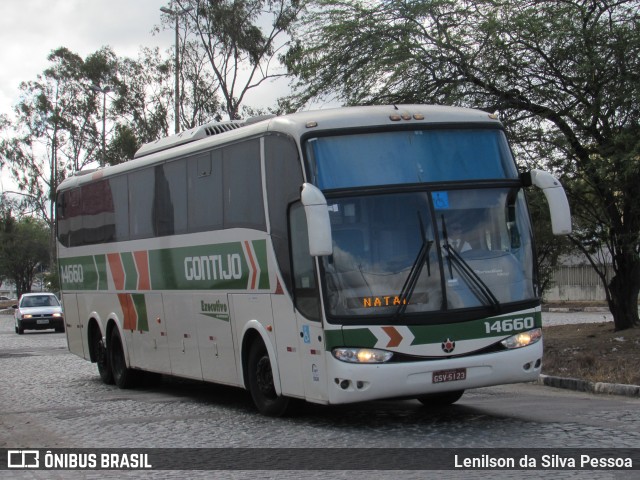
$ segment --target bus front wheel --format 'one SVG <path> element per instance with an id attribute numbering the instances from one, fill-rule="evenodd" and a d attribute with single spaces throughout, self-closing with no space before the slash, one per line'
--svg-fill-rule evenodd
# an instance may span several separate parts
<path id="1" fill-rule="evenodd" d="M 290 399 L 286 397 L 278 395 L 275 389 L 273 378 L 273 373 L 269 356 L 266 347 L 262 341 L 258 340 L 252 344 L 248 359 L 248 386 L 253 400 L 260 413 L 269 416 L 279 416 L 284 415 L 288 408 Z"/>
<path id="2" fill-rule="evenodd" d="M 432 407 L 436 407 L 447 406 L 452 404 L 456 402 L 463 396 L 464 390 L 459 390 L 457 391 L 429 394 L 416 397 L 423 405 Z"/>

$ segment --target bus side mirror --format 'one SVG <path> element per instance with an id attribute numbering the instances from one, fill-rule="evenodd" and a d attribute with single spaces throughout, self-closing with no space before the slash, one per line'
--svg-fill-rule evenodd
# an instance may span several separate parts
<path id="1" fill-rule="evenodd" d="M 312 256 L 320 256 L 331 255 L 333 251 L 331 228 L 329 213 L 326 199 L 321 191 L 316 187 L 309 183 L 304 183 L 301 195 L 301 201 L 304 207 L 307 222 L 309 243 L 309 251 Z"/>
<path id="2" fill-rule="evenodd" d="M 530 171 L 531 179 L 531 183 L 542 190 L 545 196 L 549 206 L 551 216 L 552 230 L 554 235 L 566 235 L 570 234 L 572 230 L 570 209 L 564 189 L 558 180 L 552 175 L 544 171 L 535 169 Z"/>

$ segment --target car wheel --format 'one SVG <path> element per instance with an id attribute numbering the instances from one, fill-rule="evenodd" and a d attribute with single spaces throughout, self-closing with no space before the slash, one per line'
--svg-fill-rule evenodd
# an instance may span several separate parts
<path id="1" fill-rule="evenodd" d="M 249 389 L 253 400 L 260 413 L 269 416 L 280 416 L 285 414 L 289 406 L 290 399 L 284 396 L 279 396 L 276 392 L 273 380 L 273 374 L 270 359 L 266 347 L 262 341 L 258 340 L 252 344 L 248 360 L 248 379 Z"/>
<path id="2" fill-rule="evenodd" d="M 109 345 L 107 351 L 114 382 L 118 387 L 124 389 L 131 388 L 135 385 L 137 378 L 137 372 L 127 367 L 124 351 L 119 332 L 117 328 L 113 328 L 111 332 Z"/>
<path id="3" fill-rule="evenodd" d="M 19 320 L 16 320 L 15 331 L 16 333 L 20 335 L 24 334 L 24 329 L 21 324 Z"/>

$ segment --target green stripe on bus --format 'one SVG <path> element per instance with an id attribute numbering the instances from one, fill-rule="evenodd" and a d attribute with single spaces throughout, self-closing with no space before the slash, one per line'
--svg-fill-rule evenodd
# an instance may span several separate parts
<path id="1" fill-rule="evenodd" d="M 345 345 L 342 329 L 337 329 L 335 330 L 326 330 L 324 336 L 325 334 L 325 350 L 330 351 L 335 347 L 339 347 Z"/>
<path id="2" fill-rule="evenodd" d="M 125 274 L 125 283 L 124 290 L 137 290 L 137 285 L 138 275 L 132 252 L 123 252 L 120 254 Z"/>
<path id="3" fill-rule="evenodd" d="M 269 275 L 268 268 L 267 256 L 266 247 L 266 241 L 262 240 L 254 240 L 252 243 L 256 256 L 256 260 L 258 263 L 260 270 L 260 274 L 258 284 L 258 289 L 265 290 L 270 289 Z"/>
<path id="4" fill-rule="evenodd" d="M 146 308 L 145 295 L 143 294 L 132 294 L 131 296 L 137 315 L 137 331 L 149 331 L 148 317 Z"/>
<path id="5" fill-rule="evenodd" d="M 438 344 L 448 338 L 458 341 L 495 337 L 507 337 L 513 334 L 542 326 L 542 313 L 538 311 L 498 317 L 494 317 L 464 322 L 435 325 L 414 325 L 406 326 L 414 337 L 411 346 Z M 367 348 L 375 347 L 379 340 L 370 328 L 343 328 L 342 335 L 330 330 L 325 333 L 326 340 L 325 344 L 327 350 L 340 346 Z M 389 339 L 385 335 L 385 341 Z"/>
<path id="6" fill-rule="evenodd" d="M 408 327 L 415 338 L 410 345 L 421 345 L 439 343 L 448 338 L 459 340 L 467 340 L 491 337 L 504 337 L 536 327 L 541 327 L 541 312 L 531 312 L 525 314 L 521 313 L 517 315 L 500 317 L 495 317 L 464 322 L 441 325 L 417 325 Z"/>
<path id="7" fill-rule="evenodd" d="M 94 258 L 95 265 L 97 266 L 97 272 L 98 276 L 97 283 L 97 290 L 107 290 L 108 286 L 107 277 L 107 268 L 106 255 L 95 255 Z"/>
<path id="8" fill-rule="evenodd" d="M 255 255 L 254 266 L 246 256 L 243 243 L 237 242 L 153 250 L 148 251 L 150 285 L 152 290 L 245 290 L 249 289 L 270 290 L 270 282 L 266 240 L 255 240 L 250 243 Z M 106 255 L 63 258 L 59 260 L 61 282 L 63 290 L 108 290 L 107 278 L 108 264 Z M 124 290 L 137 291 L 139 276 L 134 258 L 133 252 L 120 252 L 120 257 L 125 276 Z"/>
<path id="9" fill-rule="evenodd" d="M 88 290 L 95 291 L 99 289 L 99 278 L 106 278 L 106 265 L 94 262 L 94 256 L 86 256 L 82 257 L 64 258 L 59 259 L 60 280 L 63 290 Z M 103 287 L 106 288 L 106 281 Z"/>
<path id="10" fill-rule="evenodd" d="M 250 270 L 241 242 L 187 247 L 149 251 L 149 265 L 152 289 L 157 290 L 246 290 L 250 274 Z M 268 276 L 268 269 L 265 259 L 264 271 Z M 261 246 L 266 252 L 266 244 Z"/>
<path id="11" fill-rule="evenodd" d="M 343 329 L 344 346 L 370 348 L 375 346 L 378 341 L 377 337 L 373 334 L 369 328 L 357 328 L 355 329 Z"/>

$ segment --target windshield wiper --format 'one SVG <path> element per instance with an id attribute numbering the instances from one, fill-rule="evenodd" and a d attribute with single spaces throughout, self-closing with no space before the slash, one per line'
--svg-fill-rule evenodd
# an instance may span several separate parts
<path id="1" fill-rule="evenodd" d="M 447 251 L 447 258 L 450 278 L 453 279 L 453 268 L 455 268 L 471 291 L 483 304 L 490 306 L 496 311 L 500 311 L 500 304 L 491 290 L 475 271 L 471 267 L 468 263 L 455 249 L 449 242 L 444 215 L 442 215 L 441 219 L 444 242 L 443 248 Z"/>
<path id="2" fill-rule="evenodd" d="M 426 232 L 422 218 L 419 212 L 417 212 L 422 242 L 420 249 L 413 264 L 402 288 L 399 297 L 401 302 L 395 314 L 396 318 L 403 314 L 406 309 L 410 299 L 414 291 L 423 268 L 426 263 L 428 276 L 431 276 L 429 256 L 429 252 L 433 244 L 433 240 L 427 240 Z"/>

